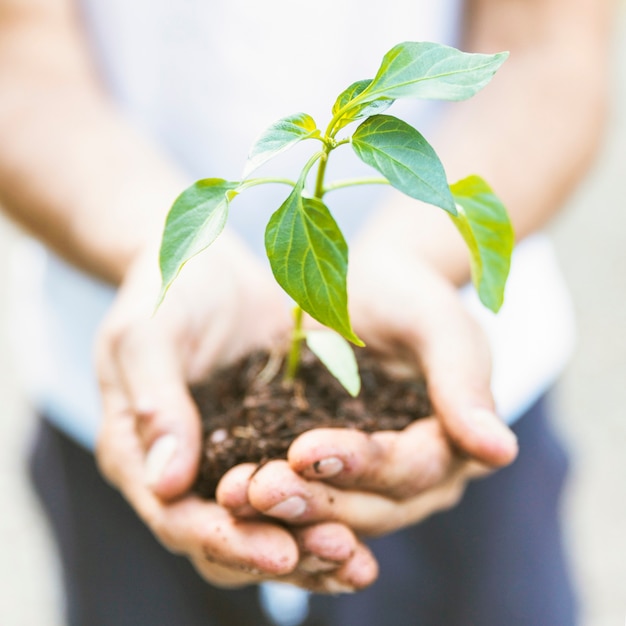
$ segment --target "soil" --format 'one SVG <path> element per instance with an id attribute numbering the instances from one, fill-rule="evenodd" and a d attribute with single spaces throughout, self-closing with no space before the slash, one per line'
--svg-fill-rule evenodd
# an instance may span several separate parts
<path id="1" fill-rule="evenodd" d="M 244 462 L 262 464 L 273 459 L 285 459 L 290 443 L 301 433 L 319 427 L 354 428 L 367 432 L 383 430 L 402 430 L 411 422 L 432 413 L 423 378 L 401 380 L 390 375 L 381 365 L 377 357 L 362 348 L 357 354 L 363 389 L 357 398 L 351 397 L 326 369 L 308 350 L 304 351 L 298 377 L 293 385 L 283 383 L 281 359 L 263 352 L 256 352 L 232 366 L 216 372 L 207 383 L 191 390 L 202 414 L 204 435 L 204 445 L 199 475 L 193 491 L 204 497 L 213 498 L 220 478 L 231 467 Z"/>

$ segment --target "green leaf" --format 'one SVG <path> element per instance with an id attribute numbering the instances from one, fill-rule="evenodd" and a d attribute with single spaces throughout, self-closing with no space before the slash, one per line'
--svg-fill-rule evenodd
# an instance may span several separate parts
<path id="1" fill-rule="evenodd" d="M 322 324 L 334 330 L 357 345 L 364 345 L 352 330 L 347 305 L 347 274 L 348 248 L 340 230 L 326 206 L 319 199 L 302 197 L 303 185 L 302 179 L 278 210 L 272 215 L 266 229 L 265 244 L 272 271 L 278 283 L 301 308 Z"/>
<path id="2" fill-rule="evenodd" d="M 492 55 L 464 53 L 454 48 L 438 44 L 425 42 L 405 42 L 395 46 L 386 54 L 376 75 L 368 87 L 357 97 L 361 103 L 370 102 L 383 98 L 413 98 L 451 100 L 463 100 L 471 97 L 486 85 L 508 56 L 508 51 Z"/>
<path id="3" fill-rule="evenodd" d="M 162 285 L 158 303 L 161 303 L 167 290 L 186 262 L 213 243 L 224 227 L 228 216 L 229 203 L 237 193 L 238 182 L 231 182 L 217 178 L 211 178 L 198 181 L 179 195 L 170 210 L 167 217 L 160 249 L 160 266 L 162 278 Z"/>
<path id="4" fill-rule="evenodd" d="M 256 140 L 249 153 L 243 176 L 244 179 L 253 171 L 277 155 L 283 152 L 304 139 L 318 137 L 320 133 L 312 117 L 304 113 L 297 113 L 278 120 L 268 127 Z"/>
<path id="5" fill-rule="evenodd" d="M 334 332 L 325 330 L 315 330 L 306 332 L 306 339 L 308 347 L 320 360 L 330 372 L 354 398 L 360 393 L 361 383 L 356 358 L 352 348 L 341 336 Z"/>
<path id="6" fill-rule="evenodd" d="M 514 244 L 514 233 L 505 207 L 485 181 L 477 176 L 471 176 L 451 185 L 451 190 L 457 204 L 458 215 L 452 219 L 470 249 L 472 279 L 482 303 L 493 312 L 497 312 L 503 303 L 505 286 L 510 267 L 511 256 Z"/>
<path id="7" fill-rule="evenodd" d="M 352 122 L 374 114 L 383 112 L 393 104 L 394 99 L 383 98 L 371 102 L 367 102 L 350 106 L 354 99 L 362 93 L 371 83 L 371 79 L 365 79 L 352 84 L 339 95 L 332 109 L 333 116 L 339 116 L 335 122 L 334 129 L 339 130 Z"/>
<path id="8" fill-rule="evenodd" d="M 456 216 L 455 204 L 449 189 L 444 168 L 434 150 L 418 131 L 406 123 L 392 116 L 382 115 L 375 115 L 364 121 L 357 129 L 352 137 L 352 146 L 358 157 L 367 164 L 373 167 L 386 177 L 393 186 L 411 197 L 440 207 Z"/>

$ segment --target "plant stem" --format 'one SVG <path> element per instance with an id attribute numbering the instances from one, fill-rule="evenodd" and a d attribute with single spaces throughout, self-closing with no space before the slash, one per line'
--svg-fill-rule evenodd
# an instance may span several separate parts
<path id="1" fill-rule="evenodd" d="M 288 179 L 280 178 L 251 178 L 253 179 L 248 179 L 242 182 L 239 187 L 240 192 L 252 187 L 264 184 L 272 183 L 288 185 L 288 186 L 295 187 L 297 182 Z"/>
<path id="2" fill-rule="evenodd" d="M 287 383 L 292 383 L 297 373 L 300 363 L 302 343 L 306 336 L 303 330 L 303 317 L 304 311 L 300 306 L 296 306 L 294 310 L 294 325 L 291 338 L 291 344 L 285 372 L 284 379 Z M 319 153 L 310 159 L 303 171 L 304 176 L 319 157 L 319 162 L 314 193 L 314 197 L 321 200 L 324 194 L 324 177 L 329 153 L 334 148 L 326 142 L 323 152 Z"/>
<path id="3" fill-rule="evenodd" d="M 293 313 L 294 317 L 294 327 L 292 332 L 290 352 L 289 353 L 284 378 L 285 382 L 292 383 L 297 373 L 300 361 L 302 340 L 306 337 L 302 329 L 303 319 L 303 311 L 301 307 L 296 306 Z"/>
<path id="4" fill-rule="evenodd" d="M 383 184 L 388 185 L 390 184 L 388 180 L 384 178 L 358 178 L 350 179 L 340 180 L 325 186 L 324 193 L 326 193 L 340 189 L 354 186 L 376 184 Z"/>
<path id="5" fill-rule="evenodd" d="M 314 195 L 315 198 L 322 199 L 324 194 L 324 179 L 328 157 L 329 153 L 332 148 L 328 145 L 326 145 L 320 159 L 320 162 L 318 168 L 315 188 Z"/>

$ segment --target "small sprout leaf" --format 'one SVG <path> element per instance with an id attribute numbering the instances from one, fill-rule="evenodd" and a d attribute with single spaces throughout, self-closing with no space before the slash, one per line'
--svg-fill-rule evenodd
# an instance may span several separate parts
<path id="1" fill-rule="evenodd" d="M 228 215 L 229 204 L 237 193 L 238 182 L 231 182 L 217 178 L 199 180 L 180 194 L 169 211 L 166 221 L 159 255 L 162 283 L 158 304 L 161 303 L 169 287 L 187 261 L 212 244 L 224 228 Z"/>
<path id="2" fill-rule="evenodd" d="M 320 133 L 312 117 L 304 113 L 297 113 L 278 120 L 271 125 L 257 138 L 250 151 L 242 178 L 246 178 L 256 169 L 277 155 L 285 151 L 297 143 L 305 139 L 319 137 Z"/>
<path id="3" fill-rule="evenodd" d="M 365 79 L 352 84 L 339 95 L 332 109 L 332 114 L 337 117 L 334 126 L 335 130 L 339 130 L 352 122 L 384 111 L 394 103 L 394 99 L 384 98 L 350 106 L 354 99 L 362 93 L 371 83 L 371 79 Z"/>
<path id="4" fill-rule="evenodd" d="M 508 56 L 507 51 L 492 55 L 465 53 L 451 47 L 429 42 L 405 42 L 395 46 L 386 54 L 376 75 L 370 84 L 358 97 L 358 101 L 364 103 L 386 98 L 390 99 L 407 98 L 435 99 L 455 101 L 468 99 L 488 84 L 495 73 Z"/>
<path id="5" fill-rule="evenodd" d="M 432 147 L 418 131 L 403 121 L 389 115 L 375 115 L 365 120 L 357 129 L 352 137 L 352 146 L 358 157 L 367 164 L 373 167 L 389 180 L 390 184 L 411 197 L 436 206 L 456 215 L 455 203 L 450 192 L 443 166 Z"/>
<path id="6" fill-rule="evenodd" d="M 335 332 L 326 330 L 314 330 L 306 332 L 306 339 L 308 347 L 320 360 L 329 371 L 354 398 L 360 393 L 361 383 L 356 358 L 352 348 L 346 340 Z"/>
<path id="7" fill-rule="evenodd" d="M 514 244 L 514 232 L 505 208 L 489 186 L 482 178 L 473 175 L 450 186 L 457 205 L 458 216 L 451 218 L 470 249 L 472 279 L 482 303 L 493 312 L 497 312 L 503 304 L 505 286 L 510 267 L 511 256 Z"/>
<path id="8" fill-rule="evenodd" d="M 364 345 L 351 328 L 347 304 L 347 278 L 348 248 L 341 231 L 325 205 L 319 199 L 302 197 L 303 181 L 300 181 L 282 205 L 271 217 L 265 233 L 265 244 L 272 271 L 278 283 L 299 306 L 316 320 L 334 330 L 357 345 Z"/>

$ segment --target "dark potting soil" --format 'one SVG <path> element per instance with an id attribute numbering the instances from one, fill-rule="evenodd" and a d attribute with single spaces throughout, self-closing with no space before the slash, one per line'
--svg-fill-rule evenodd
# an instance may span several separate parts
<path id="1" fill-rule="evenodd" d="M 193 491 L 204 497 L 213 498 L 220 478 L 228 469 L 243 462 L 264 463 L 273 459 L 285 459 L 290 444 L 301 433 L 319 427 L 353 428 L 368 432 L 383 430 L 402 430 L 411 422 L 432 413 L 424 378 L 403 380 L 393 378 L 384 370 L 376 357 L 366 350 L 357 350 L 357 356 L 362 382 L 362 390 L 357 398 L 352 398 L 318 360 L 305 349 L 296 382 L 290 386 L 283 382 L 281 361 L 263 352 L 256 352 L 232 366 L 215 372 L 208 383 L 193 388 L 192 392 L 202 414 L 204 443 L 199 475 Z"/>

